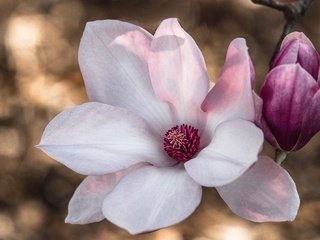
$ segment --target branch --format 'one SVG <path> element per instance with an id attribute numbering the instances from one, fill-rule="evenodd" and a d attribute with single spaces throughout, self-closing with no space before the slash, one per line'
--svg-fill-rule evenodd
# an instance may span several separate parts
<path id="1" fill-rule="evenodd" d="M 296 21 L 299 17 L 304 15 L 309 6 L 313 0 L 299 0 L 292 2 L 286 3 L 282 3 L 275 0 L 252 0 L 252 2 L 258 4 L 266 6 L 283 12 L 286 22 L 283 28 L 283 30 L 269 63 L 269 67 L 271 68 L 274 60 L 280 48 L 282 41 L 286 35 L 290 33 Z"/>
<path id="2" fill-rule="evenodd" d="M 280 11 L 283 11 L 285 7 L 285 4 L 277 2 L 278 1 L 272 0 L 252 0 L 253 3 L 267 6 L 268 7 L 276 9 Z"/>

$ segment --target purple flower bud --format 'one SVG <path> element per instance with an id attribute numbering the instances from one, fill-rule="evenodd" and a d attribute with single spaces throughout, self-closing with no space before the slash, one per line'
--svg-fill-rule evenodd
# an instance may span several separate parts
<path id="1" fill-rule="evenodd" d="M 261 100 L 258 96 L 255 101 L 256 109 L 256 122 L 263 129 L 266 139 L 275 147 L 287 151 L 294 151 L 303 147 L 320 129 L 320 105 L 319 66 L 319 54 L 315 49 L 309 39 L 302 33 L 292 33 L 285 38 L 282 44 L 280 51 L 275 60 L 272 69 L 268 74 L 260 92 Z"/>
<path id="2" fill-rule="evenodd" d="M 313 76 L 313 78 L 319 81 L 320 78 L 319 73 L 320 60 L 319 55 L 310 40 L 301 32 L 293 32 L 285 37 L 281 45 L 280 50 L 275 59 L 273 63 L 272 68 L 274 68 L 280 65 L 284 64 L 299 63 L 301 66 L 303 68 Z"/>

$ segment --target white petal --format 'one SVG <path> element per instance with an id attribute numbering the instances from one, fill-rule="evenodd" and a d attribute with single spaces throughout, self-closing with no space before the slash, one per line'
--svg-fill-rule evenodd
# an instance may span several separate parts
<path id="1" fill-rule="evenodd" d="M 78 187 L 72 197 L 69 203 L 68 210 L 68 215 L 65 220 L 66 223 L 77 224 L 84 224 L 101 221 L 105 218 L 102 212 L 102 207 L 103 201 L 107 194 L 111 192 L 122 177 L 135 170 L 146 165 L 144 164 L 137 164 L 127 169 L 114 173 L 104 175 L 96 176 L 90 176 L 86 177 Z"/>
<path id="2" fill-rule="evenodd" d="M 251 81 L 253 77 L 253 71 L 251 62 L 245 40 L 241 38 L 236 38 L 229 45 L 225 63 L 221 72 L 218 80 L 214 87 L 209 92 L 202 105 L 204 111 L 208 112 L 207 131 L 213 134 L 215 127 L 220 123 L 228 120 L 243 119 L 251 121 L 254 121 L 254 106 L 252 89 L 252 85 Z"/>
<path id="3" fill-rule="evenodd" d="M 124 22 L 113 20 L 101 20 L 87 23 L 81 41 L 79 49 L 79 64 L 84 78 L 89 100 L 126 108 L 143 117 L 149 122 L 154 124 L 154 130 L 166 131 L 166 123 L 170 120 L 169 107 L 164 103 L 156 99 L 149 77 L 149 72 L 147 62 L 152 35 L 140 27 Z"/>
<path id="4" fill-rule="evenodd" d="M 143 119 L 127 110 L 99 103 L 88 103 L 66 110 L 58 115 L 49 123 L 44 132 L 39 146 L 38 147 L 50 156 L 68 167 L 81 174 L 90 175 L 99 175 L 114 172 L 131 166 L 140 162 L 147 162 L 159 166 L 165 166 L 175 164 L 164 151 L 162 144 L 162 138 L 155 136 Z"/>
<path id="5" fill-rule="evenodd" d="M 293 221 L 296 217 L 300 202 L 299 196 L 294 182 L 286 170 L 281 167 L 270 158 L 266 156 L 261 156 L 257 162 L 246 172 L 239 178 L 230 184 L 217 188 L 218 192 L 234 213 L 242 217 L 255 222 L 278 221 Z"/>
<path id="6" fill-rule="evenodd" d="M 149 69 L 153 88 L 159 99 L 173 104 L 179 116 L 180 120 L 186 123 L 192 123 L 189 121 L 198 121 L 191 117 L 197 117 L 202 103 L 209 89 L 209 80 L 204 60 L 201 52 L 195 42 L 189 34 L 185 32 L 176 19 L 172 18 L 162 21 L 156 32 L 153 40 L 151 44 L 151 52 L 148 59 Z"/>
<path id="7" fill-rule="evenodd" d="M 102 204 L 105 197 L 108 193 L 112 191 L 117 182 L 117 177 L 116 173 L 110 173 L 110 174 L 98 176 L 90 176 L 86 177 L 76 190 L 74 194 L 69 203 L 68 210 L 68 215 L 65 221 L 66 223 L 79 224 L 85 224 L 100 221 L 104 219 L 104 215 L 102 213 Z"/>
<path id="8" fill-rule="evenodd" d="M 103 204 L 103 212 L 106 218 L 115 224 L 127 230 L 132 234 L 151 231 L 178 223 L 190 215 L 200 203 L 202 192 L 201 186 L 194 182 L 186 173 L 182 166 L 178 166 L 169 168 L 159 168 L 148 166 L 140 169 L 129 174 L 121 180 L 117 186 L 106 198 Z"/>
<path id="9" fill-rule="evenodd" d="M 224 122 L 217 127 L 212 140 L 210 144 L 200 151 L 198 155 L 193 159 L 185 163 L 186 172 L 198 183 L 204 186 L 212 186 L 210 187 L 220 186 L 229 183 L 237 178 L 251 166 L 258 158 L 258 154 L 261 149 L 263 142 L 263 135 L 261 130 L 256 127 L 253 123 L 243 120 L 236 120 L 232 121 Z"/>

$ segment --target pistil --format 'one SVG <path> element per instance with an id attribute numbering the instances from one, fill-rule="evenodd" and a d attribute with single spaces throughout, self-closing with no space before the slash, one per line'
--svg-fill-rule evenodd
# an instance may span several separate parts
<path id="1" fill-rule="evenodd" d="M 181 162 L 185 162 L 192 158 L 199 148 L 200 138 L 198 134 L 198 130 L 193 127 L 189 125 L 181 124 L 183 125 L 176 126 L 167 131 L 164 138 L 164 149 L 170 157 L 177 161 Z"/>

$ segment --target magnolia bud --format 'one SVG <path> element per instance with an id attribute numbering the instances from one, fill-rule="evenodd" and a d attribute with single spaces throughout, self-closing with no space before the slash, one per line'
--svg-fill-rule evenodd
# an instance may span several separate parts
<path id="1" fill-rule="evenodd" d="M 292 33 L 285 38 L 282 44 L 280 51 L 276 57 L 272 69 L 267 75 L 264 83 L 261 89 L 260 95 L 261 99 L 257 97 L 256 102 L 256 123 L 263 129 L 266 139 L 275 147 L 287 151 L 293 151 L 302 148 L 320 129 L 320 106 L 319 67 L 319 55 L 308 38 L 302 33 Z"/>

